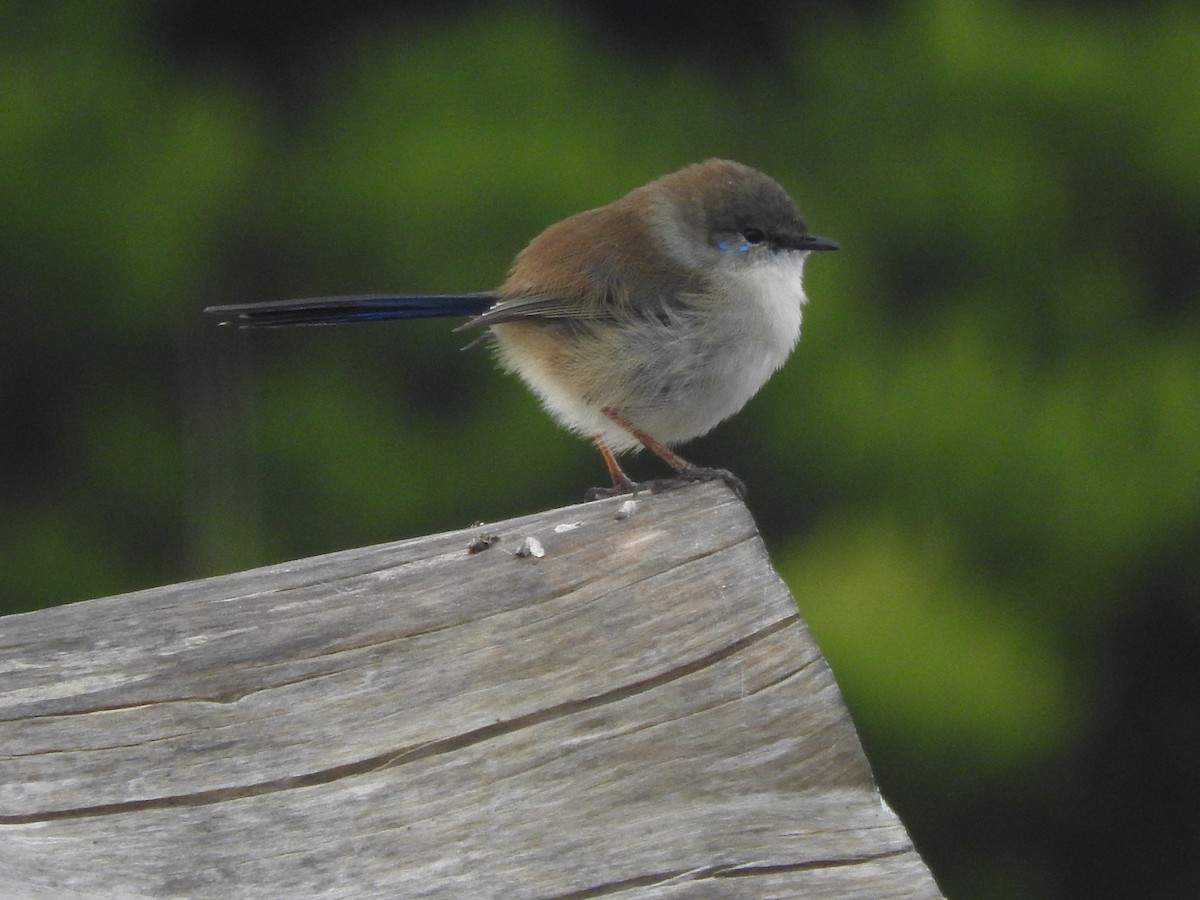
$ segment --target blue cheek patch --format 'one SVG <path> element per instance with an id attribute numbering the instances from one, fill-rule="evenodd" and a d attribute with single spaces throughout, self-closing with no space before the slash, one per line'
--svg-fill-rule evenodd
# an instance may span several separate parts
<path id="1" fill-rule="evenodd" d="M 748 252 L 751 246 L 748 242 L 744 242 L 736 246 L 734 246 L 729 240 L 722 240 L 715 246 L 724 251 Z"/>

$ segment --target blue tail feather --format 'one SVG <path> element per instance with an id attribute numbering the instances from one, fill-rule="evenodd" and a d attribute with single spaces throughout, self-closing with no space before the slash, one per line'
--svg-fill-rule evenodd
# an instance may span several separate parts
<path id="1" fill-rule="evenodd" d="M 208 307 L 204 313 L 221 317 L 223 324 L 232 324 L 241 327 L 272 327 L 350 323 L 410 318 L 424 318 L 479 315 L 496 302 L 497 297 L 489 292 L 457 295 L 361 295 L 313 298 Z"/>

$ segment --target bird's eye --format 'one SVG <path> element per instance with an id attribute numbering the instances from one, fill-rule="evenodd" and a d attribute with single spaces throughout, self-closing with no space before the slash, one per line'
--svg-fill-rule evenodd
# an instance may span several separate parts
<path id="1" fill-rule="evenodd" d="M 762 230 L 755 228 L 746 228 L 741 233 L 745 240 L 752 244 L 758 244 L 765 240 L 765 235 Z"/>

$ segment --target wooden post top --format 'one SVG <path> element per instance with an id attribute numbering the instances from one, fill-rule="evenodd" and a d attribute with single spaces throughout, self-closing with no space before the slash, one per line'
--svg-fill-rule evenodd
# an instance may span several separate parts
<path id="1" fill-rule="evenodd" d="M 108 897 L 673 898 L 689 897 L 933 898 L 939 891 L 899 820 L 882 801 L 832 676 L 767 556 L 749 512 L 723 484 L 703 484 L 652 496 L 600 501 L 438 535 L 354 550 L 0 619 L 0 896 L 18 898 Z"/>

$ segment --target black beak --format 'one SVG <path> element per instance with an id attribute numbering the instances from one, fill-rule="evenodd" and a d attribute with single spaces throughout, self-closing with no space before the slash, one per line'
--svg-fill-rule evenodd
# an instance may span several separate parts
<path id="1" fill-rule="evenodd" d="M 811 251 L 832 251 L 840 249 L 840 245 L 833 241 L 828 239 L 813 235 L 806 235 L 799 241 L 799 249 Z"/>

